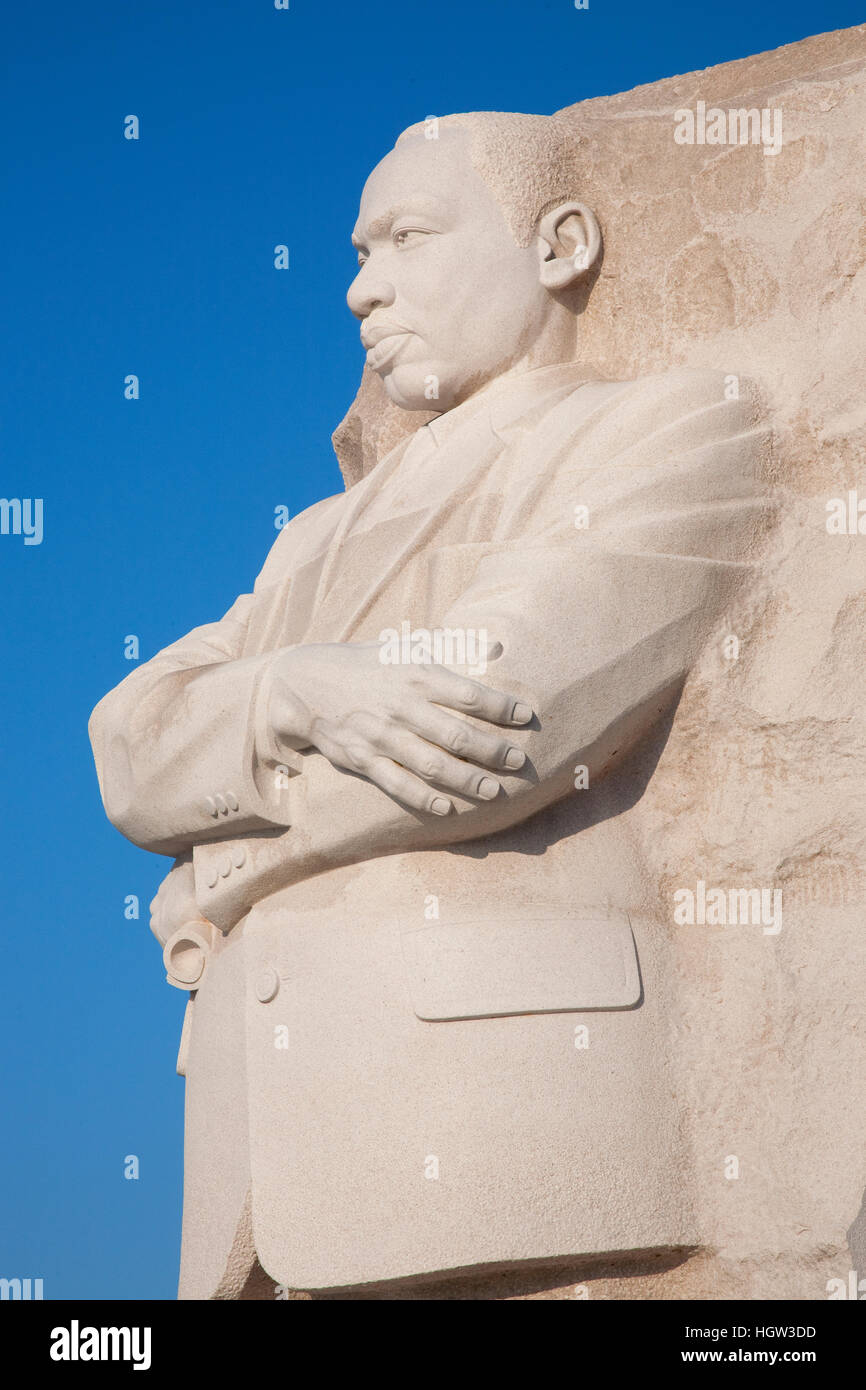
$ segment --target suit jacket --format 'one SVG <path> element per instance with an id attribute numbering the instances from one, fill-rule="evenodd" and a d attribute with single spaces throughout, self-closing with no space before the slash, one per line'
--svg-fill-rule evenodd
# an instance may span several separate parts
<path id="1" fill-rule="evenodd" d="M 654 919 L 628 819 L 691 665 L 754 563 L 769 514 L 761 477 L 770 439 L 750 389 L 729 400 L 721 373 L 680 371 L 630 382 L 587 381 L 571 363 L 506 378 L 422 428 L 347 492 L 314 505 L 280 532 L 255 586 L 219 622 L 197 629 L 134 672 L 94 710 L 90 729 L 107 814 L 133 842 L 166 855 L 192 852 L 198 908 L 217 929 L 195 980 L 192 1030 L 186 1029 L 187 1123 L 182 1297 L 222 1296 L 248 1194 L 253 1245 L 274 1280 L 300 1288 L 338 1287 L 474 1266 L 612 1250 L 694 1244 L 700 1233 L 677 1101 L 670 926 Z M 373 640 L 405 622 L 416 628 L 482 629 L 503 648 L 483 679 L 529 702 L 539 717 L 513 736 L 528 756 L 492 804 L 456 800 L 456 815 L 428 818 L 401 807 L 364 778 L 338 771 L 313 749 L 292 752 L 274 742 L 267 715 L 273 652 L 298 643 Z M 587 769 L 588 787 L 575 791 L 575 768 Z"/>

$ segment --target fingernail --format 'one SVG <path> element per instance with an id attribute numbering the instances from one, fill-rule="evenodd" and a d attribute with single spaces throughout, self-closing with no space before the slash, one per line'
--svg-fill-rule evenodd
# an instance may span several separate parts
<path id="1" fill-rule="evenodd" d="M 480 780 L 477 794 L 484 799 L 492 799 L 496 797 L 500 790 L 500 783 L 491 777 L 485 777 Z"/>
<path id="2" fill-rule="evenodd" d="M 511 718 L 513 722 L 524 723 L 528 722 L 532 716 L 532 711 L 530 707 L 521 703 L 516 703 L 513 708 Z"/>
<path id="3" fill-rule="evenodd" d="M 436 797 L 431 804 L 431 810 L 436 814 L 442 816 L 449 814 L 452 808 L 450 801 L 441 797 Z"/>
<path id="4" fill-rule="evenodd" d="M 505 765 L 511 769 L 518 769 L 523 766 L 526 759 L 525 753 L 520 749 L 516 747 L 510 747 L 505 758 Z"/>

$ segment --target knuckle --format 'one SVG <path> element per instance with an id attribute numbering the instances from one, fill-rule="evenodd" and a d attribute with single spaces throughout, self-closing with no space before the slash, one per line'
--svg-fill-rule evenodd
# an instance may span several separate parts
<path id="1" fill-rule="evenodd" d="M 360 731 L 363 736 L 363 744 L 368 748 L 380 754 L 384 749 L 386 732 L 385 725 L 380 721 L 371 719 Z"/>
<path id="2" fill-rule="evenodd" d="M 344 752 L 347 759 L 351 766 L 360 770 L 368 765 L 369 759 L 366 746 L 356 741 L 351 741 L 345 745 Z"/>

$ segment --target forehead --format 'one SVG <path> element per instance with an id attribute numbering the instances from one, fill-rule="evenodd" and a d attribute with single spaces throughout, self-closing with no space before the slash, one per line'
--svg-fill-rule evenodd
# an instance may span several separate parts
<path id="1" fill-rule="evenodd" d="M 372 171 L 363 190 L 358 220 L 353 235 L 356 240 L 387 233 L 395 217 L 404 211 L 422 212 L 455 220 L 493 208 L 498 213 L 498 206 L 470 160 L 468 136 L 464 131 L 440 128 L 439 139 L 427 139 L 421 134 L 411 136 L 400 142 Z"/>

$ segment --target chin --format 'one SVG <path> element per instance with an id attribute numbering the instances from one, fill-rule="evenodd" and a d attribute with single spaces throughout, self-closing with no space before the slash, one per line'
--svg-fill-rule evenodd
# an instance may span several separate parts
<path id="1" fill-rule="evenodd" d="M 437 364 L 398 364 L 382 378 L 388 398 L 399 408 L 412 411 L 441 412 L 449 409 L 453 401 L 453 391 L 446 386 L 441 371 L 435 370 Z M 431 396 L 430 391 L 433 385 L 437 386 L 438 396 Z"/>

